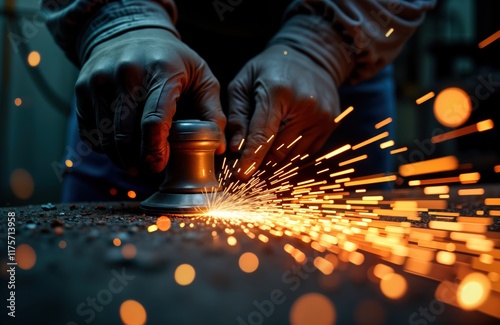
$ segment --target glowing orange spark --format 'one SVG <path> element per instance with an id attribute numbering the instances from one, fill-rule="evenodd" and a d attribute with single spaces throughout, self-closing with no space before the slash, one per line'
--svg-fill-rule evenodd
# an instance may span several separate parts
<path id="1" fill-rule="evenodd" d="M 302 138 L 302 135 L 299 136 L 286 147 L 289 148 L 292 146 Z"/>
<path id="2" fill-rule="evenodd" d="M 498 39 L 499 37 L 500 39 L 500 30 L 496 32 L 489 36 L 478 44 L 478 47 L 481 49 L 487 46 Z"/>
<path id="3" fill-rule="evenodd" d="M 245 141 L 245 140 L 243 137 L 240 142 L 237 150 L 240 151 Z"/>
<path id="4" fill-rule="evenodd" d="M 367 178 L 361 179 L 354 179 L 350 181 L 345 183 L 344 185 L 348 187 L 350 186 L 354 186 L 371 184 L 378 183 L 395 181 L 397 179 L 396 175 L 388 175 L 384 176 L 375 176 Z"/>
<path id="5" fill-rule="evenodd" d="M 453 156 L 447 156 L 445 157 L 439 158 L 413 163 L 402 165 L 399 168 L 399 173 L 404 177 L 426 174 L 454 170 L 458 169 L 459 164 L 457 158 Z"/>
<path id="6" fill-rule="evenodd" d="M 333 178 L 334 177 L 351 173 L 352 173 L 356 170 L 354 168 L 350 168 L 350 169 L 345 170 L 330 174 L 329 176 Z"/>
<path id="7" fill-rule="evenodd" d="M 428 100 L 434 97 L 435 95 L 435 93 L 431 91 L 431 92 L 428 93 L 424 95 L 416 100 L 416 104 L 419 105 Z"/>
<path id="8" fill-rule="evenodd" d="M 346 109 L 333 120 L 335 121 L 333 122 L 338 123 L 344 118 L 351 112 L 355 109 L 354 108 L 353 106 L 350 106 Z"/>
<path id="9" fill-rule="evenodd" d="M 351 149 L 351 146 L 348 144 L 336 149 L 325 155 L 316 159 L 315 161 L 318 162 L 324 159 L 329 159 L 333 157 L 350 149 Z"/>
<path id="10" fill-rule="evenodd" d="M 409 149 L 406 147 L 400 147 L 402 148 L 395 149 L 390 151 L 390 153 L 391 155 L 396 154 L 407 151 Z"/>
<path id="11" fill-rule="evenodd" d="M 369 157 L 365 154 L 362 155 L 348 160 L 339 163 L 339 167 L 340 167 L 356 162 L 363 160 L 368 158 Z"/>
<path id="12" fill-rule="evenodd" d="M 493 120 L 489 119 L 488 120 L 482 121 L 475 124 L 458 129 L 432 137 L 431 140 L 434 143 L 438 143 L 470 134 L 477 132 L 483 132 L 492 129 L 494 126 Z"/>
<path id="13" fill-rule="evenodd" d="M 385 119 L 375 125 L 375 129 L 379 129 L 389 124 L 393 121 L 391 117 L 389 117 Z"/>
<path id="14" fill-rule="evenodd" d="M 352 150 L 356 150 L 367 145 L 377 141 L 381 139 L 389 136 L 389 132 L 386 131 L 382 133 L 373 137 L 358 144 L 353 146 L 352 149 Z"/>
<path id="15" fill-rule="evenodd" d="M 394 146 L 395 142 L 393 140 L 389 140 L 380 144 L 380 148 L 383 149 L 390 148 L 388 147 Z"/>

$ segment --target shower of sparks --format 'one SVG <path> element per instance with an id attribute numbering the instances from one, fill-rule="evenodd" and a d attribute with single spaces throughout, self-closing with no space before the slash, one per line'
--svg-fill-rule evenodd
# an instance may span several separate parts
<path id="1" fill-rule="evenodd" d="M 409 289 L 406 279 L 394 270 L 401 268 L 405 272 L 438 281 L 436 298 L 466 310 L 475 309 L 494 317 L 500 318 L 500 311 L 497 307 L 500 303 L 500 237 L 487 229 L 500 214 L 500 198 L 486 195 L 485 189 L 474 185 L 482 178 L 479 172 L 464 170 L 469 164 L 462 164 L 455 155 L 435 158 L 401 165 L 397 174 L 358 175 L 355 164 L 369 158 L 363 151 L 368 146 L 383 149 L 396 145 L 393 140 L 383 142 L 390 132 L 384 132 L 354 145 L 346 144 L 318 158 L 306 160 L 310 154 L 298 155 L 279 165 L 270 161 L 262 165 L 262 171 L 253 163 L 244 173 L 254 172 L 248 181 L 233 180 L 232 175 L 237 162 L 224 159 L 218 179 L 221 191 L 205 190 L 209 205 L 194 218 L 210 227 L 211 238 L 219 243 L 223 242 L 234 250 L 240 247 L 241 235 L 264 245 L 275 244 L 278 237 L 282 241 L 284 252 L 300 265 L 307 261 L 305 244 L 318 255 L 313 260 L 314 266 L 324 275 L 332 274 L 340 261 L 358 265 L 364 264 L 366 254 L 375 255 L 382 261 L 369 271 L 380 286 L 380 290 L 388 299 L 401 299 Z M 492 129 L 493 122 L 486 120 L 465 128 L 454 130 L 431 139 L 436 143 L 460 136 Z M 377 184 L 398 182 L 407 182 L 412 189 L 413 197 L 395 192 L 371 192 L 364 187 Z M 465 215 L 462 209 L 452 208 L 448 201 L 449 197 L 469 199 L 482 198 L 485 208 Z M 242 272 L 253 272 L 258 266 L 258 256 L 245 252 L 238 261 Z M 440 299 L 451 294 L 440 294 L 451 279 L 455 279 L 453 285 L 459 284 L 452 300 Z M 298 136 L 294 141 L 280 145 L 276 150 L 288 151 L 303 136 Z M 390 117 L 376 124 L 378 130 L 392 122 Z M 408 147 L 400 147 L 391 151 L 392 155 L 408 151 Z M 350 106 L 334 122 L 338 122 L 352 111 Z M 162 217 L 148 231 L 163 230 L 159 222 Z M 450 184 L 470 187 L 450 189 Z M 496 173 L 500 172 L 500 165 L 492 166 Z M 468 128 L 473 132 L 453 133 Z M 300 178 L 303 172 L 314 176 Z M 191 228 L 183 222 L 178 227 Z M 185 283 L 191 283 L 195 273 Z M 385 264 L 398 266 L 393 268 Z"/>

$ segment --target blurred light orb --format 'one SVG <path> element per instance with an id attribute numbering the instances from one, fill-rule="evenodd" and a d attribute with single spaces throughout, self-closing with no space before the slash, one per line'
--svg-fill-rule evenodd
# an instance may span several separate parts
<path id="1" fill-rule="evenodd" d="M 194 281 L 196 275 L 196 271 L 195 270 L 191 265 L 187 264 L 180 264 L 176 269 L 174 274 L 174 278 L 177 284 L 181 285 L 182 286 L 186 286 L 190 284 Z"/>
<path id="2" fill-rule="evenodd" d="M 169 230 L 171 226 L 171 219 L 165 216 L 160 216 L 157 220 L 156 224 L 157 224 L 158 229 L 161 231 L 167 231 Z"/>
<path id="3" fill-rule="evenodd" d="M 14 101 L 14 105 L 18 107 L 22 105 L 22 99 L 18 97 L 19 98 L 15 98 Z"/>
<path id="4" fill-rule="evenodd" d="M 33 195 L 34 189 L 34 181 L 32 176 L 26 169 L 18 168 L 13 171 L 10 177 L 10 183 L 11 189 L 13 193 L 17 198 L 25 200 L 29 199 Z"/>
<path id="5" fill-rule="evenodd" d="M 34 67 L 38 66 L 41 60 L 41 56 L 39 52 L 35 51 L 31 51 L 28 56 L 27 58 L 28 64 L 32 67 Z"/>
<path id="6" fill-rule="evenodd" d="M 438 94 L 434 102 L 434 114 L 439 123 L 443 125 L 443 126 L 455 128 L 465 123 L 470 116 L 472 109 L 472 104 L 469 95 L 462 89 L 454 87 L 450 87 L 443 90 Z"/>
<path id="7" fill-rule="evenodd" d="M 399 274 L 395 273 L 388 273 L 382 277 L 380 284 L 380 288 L 383 294 L 387 297 L 395 300 L 400 298 L 406 293 L 407 289 L 407 283 L 404 277 Z"/>
<path id="8" fill-rule="evenodd" d="M 30 245 L 26 244 L 22 244 L 16 247 L 15 257 L 17 264 L 18 267 L 24 270 L 28 270 L 34 267 L 37 258 L 34 250 Z"/>
<path id="9" fill-rule="evenodd" d="M 336 320 L 336 311 L 332 302 L 324 295 L 317 293 L 308 293 L 298 298 L 293 304 L 290 311 L 290 323 L 293 325 L 308 325 L 312 324 L 317 325 L 328 325 L 335 324 Z"/>
<path id="10" fill-rule="evenodd" d="M 487 276 L 481 273 L 475 272 L 467 275 L 462 281 L 458 287 L 457 292 L 458 303 L 463 309 L 467 310 L 471 310 L 475 309 L 483 304 L 489 296 L 491 288 L 491 283 Z"/>
<path id="11" fill-rule="evenodd" d="M 147 318 L 147 314 L 145 309 L 142 304 L 134 300 L 126 300 L 121 304 L 120 309 L 120 316 L 123 323 L 127 325 L 142 325 L 146 323 Z"/>
<path id="12" fill-rule="evenodd" d="M 132 259 L 136 256 L 137 252 L 135 245 L 129 243 L 123 246 L 121 251 L 122 255 L 125 259 Z"/>
<path id="13" fill-rule="evenodd" d="M 249 252 L 246 252 L 241 255 L 239 259 L 239 266 L 242 271 L 246 273 L 251 273 L 255 271 L 258 268 L 259 264 L 259 260 L 257 256 L 253 253 Z"/>

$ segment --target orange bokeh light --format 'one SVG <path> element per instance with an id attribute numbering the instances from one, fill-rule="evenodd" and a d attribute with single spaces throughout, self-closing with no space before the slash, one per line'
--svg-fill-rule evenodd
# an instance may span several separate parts
<path id="1" fill-rule="evenodd" d="M 250 252 L 246 252 L 241 255 L 239 259 L 239 266 L 242 271 L 246 273 L 251 273 L 255 271 L 258 267 L 259 265 L 259 261 L 258 257 L 254 254 Z"/>
<path id="2" fill-rule="evenodd" d="M 176 269 L 174 274 L 174 278 L 177 284 L 181 285 L 182 286 L 186 286 L 190 284 L 194 281 L 196 275 L 196 271 L 195 270 L 191 265 L 187 264 L 180 264 Z"/>
<path id="3" fill-rule="evenodd" d="M 320 325 L 324 324 L 327 325 L 335 324 L 336 318 L 336 311 L 332 302 L 324 295 L 317 293 L 308 293 L 298 298 L 293 304 L 290 311 L 290 323 L 293 325 L 307 325 L 311 324 Z"/>
<path id="4" fill-rule="evenodd" d="M 29 245 L 25 244 L 20 244 L 16 249 L 16 251 L 15 256 L 18 267 L 24 270 L 27 270 L 32 269 L 36 262 L 36 254 L 33 248 Z"/>
<path id="5" fill-rule="evenodd" d="M 171 226 L 171 219 L 165 216 L 160 216 L 157 220 L 156 224 L 159 230 L 162 231 L 167 231 L 169 230 Z"/>
<path id="6" fill-rule="evenodd" d="M 396 273 L 390 273 L 383 276 L 380 283 L 380 288 L 383 294 L 387 297 L 391 299 L 398 299 L 402 297 L 406 293 L 407 287 L 407 283 L 404 277 Z"/>
<path id="7" fill-rule="evenodd" d="M 131 190 L 127 192 L 127 194 L 129 198 L 133 199 L 137 198 L 135 197 L 137 196 L 135 191 Z"/>
<path id="8" fill-rule="evenodd" d="M 451 87 L 443 90 L 438 94 L 434 102 L 434 114 L 436 118 L 442 125 L 455 128 L 465 123 L 470 116 L 472 110 L 472 106 L 470 98 L 464 90 L 455 87 Z"/>
<path id="9" fill-rule="evenodd" d="M 28 63 L 31 67 L 35 67 L 40 64 L 41 58 L 40 53 L 36 51 L 31 51 L 33 52 L 30 52 L 27 58 Z"/>
<path id="10" fill-rule="evenodd" d="M 470 310 L 475 309 L 484 303 L 489 296 L 491 288 L 491 283 L 487 276 L 481 273 L 475 272 L 466 276 L 460 284 L 457 290 L 457 295 L 458 303 L 462 308 L 466 310 Z"/>
<path id="11" fill-rule="evenodd" d="M 125 259 L 131 259 L 135 257 L 137 253 L 137 251 L 136 247 L 132 244 L 127 244 L 122 247 L 122 254 Z"/>
<path id="12" fill-rule="evenodd" d="M 10 183 L 11 189 L 14 194 L 17 198 L 25 200 L 30 198 L 34 191 L 34 180 L 31 174 L 26 170 L 22 168 L 18 168 L 13 171 L 10 177 Z"/>
<path id="13" fill-rule="evenodd" d="M 120 316 L 123 323 L 127 325 L 141 325 L 146 323 L 147 318 L 147 314 L 145 308 L 138 302 L 134 300 L 126 300 L 121 304 L 120 309 Z"/>
<path id="14" fill-rule="evenodd" d="M 113 245 L 117 247 L 121 245 L 121 240 L 118 238 L 114 238 L 113 241 Z"/>

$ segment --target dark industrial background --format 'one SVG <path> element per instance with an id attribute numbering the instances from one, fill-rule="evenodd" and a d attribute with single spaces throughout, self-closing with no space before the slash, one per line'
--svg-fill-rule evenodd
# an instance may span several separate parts
<path id="1" fill-rule="evenodd" d="M 0 7 L 0 170 L 0 206 L 32 204 L 60 200 L 61 182 L 53 168 L 62 162 L 65 151 L 66 125 L 69 114 L 74 82 L 78 74 L 76 69 L 65 57 L 41 22 L 38 0 L 0 0 Z M 430 91 L 438 92 L 448 86 L 456 86 L 466 90 L 472 98 L 480 84 L 480 77 L 500 81 L 498 54 L 500 49 L 500 40 L 483 49 L 478 48 L 479 42 L 500 29 L 500 2 L 493 0 L 441 0 L 434 11 L 429 14 L 424 24 L 413 37 L 395 63 L 395 69 L 398 99 L 396 120 L 397 126 L 396 143 L 401 146 L 416 147 L 416 141 L 428 140 L 433 130 L 440 127 L 432 112 L 432 100 L 417 106 L 415 100 Z M 472 137 L 465 137 L 440 145 L 428 158 L 452 154 L 473 164 L 475 169 L 481 172 L 483 183 L 498 182 L 500 174 L 493 172 L 492 166 L 500 164 L 499 125 L 500 91 L 494 84 L 486 97 L 480 101 L 466 125 L 489 118 L 496 123 L 495 129 Z M 33 184 L 32 194 L 19 197 L 13 193 L 11 179 L 15 171 L 29 189 Z M 35 68 L 27 65 L 27 57 L 31 51 L 39 51 L 42 61 Z M 22 99 L 22 103 L 16 107 L 16 98 Z M 403 161 L 394 156 L 397 164 Z"/>

